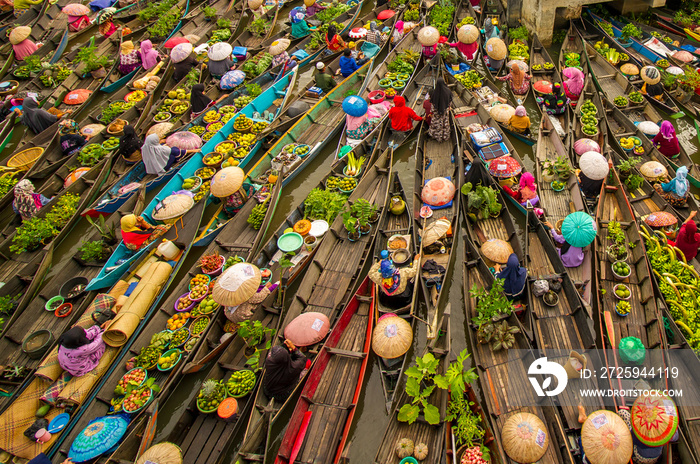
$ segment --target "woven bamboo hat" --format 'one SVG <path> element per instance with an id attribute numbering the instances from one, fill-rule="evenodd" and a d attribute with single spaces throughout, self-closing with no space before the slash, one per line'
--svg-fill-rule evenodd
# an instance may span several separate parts
<path id="1" fill-rule="evenodd" d="M 167 442 L 163 442 L 152 446 L 142 454 L 136 462 L 136 464 L 144 464 L 148 462 L 156 464 L 182 464 L 183 460 L 181 449 L 177 445 Z"/>
<path id="2" fill-rule="evenodd" d="M 492 59 L 497 61 L 505 59 L 507 51 L 505 44 L 500 38 L 494 38 L 496 37 L 490 39 L 486 42 L 485 49 L 488 56 Z"/>
<path id="3" fill-rule="evenodd" d="M 192 44 L 187 42 L 176 45 L 171 51 L 170 56 L 174 63 L 178 63 L 183 61 L 193 52 L 194 48 Z"/>
<path id="4" fill-rule="evenodd" d="M 496 121 L 501 123 L 506 124 L 515 113 L 515 108 L 514 108 L 508 104 L 499 104 L 488 109 L 490 114 Z"/>
<path id="5" fill-rule="evenodd" d="M 423 246 L 428 246 L 436 242 L 442 238 L 447 232 L 450 229 L 451 225 L 450 221 L 444 218 L 442 218 L 428 225 L 422 235 L 422 240 Z"/>
<path id="6" fill-rule="evenodd" d="M 158 203 L 155 211 L 152 216 L 154 220 L 163 221 L 178 218 L 191 209 L 194 204 L 192 196 L 184 194 L 175 194 L 168 196 Z"/>
<path id="7" fill-rule="evenodd" d="M 421 44 L 425 46 L 432 46 L 438 43 L 440 36 L 439 31 L 434 27 L 430 26 L 426 26 L 421 29 L 418 33 L 418 39 Z"/>
<path id="8" fill-rule="evenodd" d="M 650 85 L 657 84 L 661 78 L 659 70 L 653 66 L 645 66 L 640 70 L 640 75 L 643 81 Z"/>
<path id="9" fill-rule="evenodd" d="M 655 180 L 668 176 L 668 171 L 664 165 L 656 161 L 648 161 L 643 164 L 640 168 L 640 172 L 646 179 L 650 181 Z"/>
<path id="10" fill-rule="evenodd" d="M 171 130 L 174 126 L 174 124 L 169 122 L 165 122 L 163 123 L 158 123 L 149 128 L 147 132 L 146 137 L 152 134 L 156 134 L 161 139 L 165 137 Z"/>
<path id="11" fill-rule="evenodd" d="M 477 41 L 479 36 L 479 32 L 477 28 L 473 25 L 469 24 L 470 25 L 465 25 L 460 28 L 458 32 L 458 40 L 463 43 L 467 44 L 471 44 Z"/>
<path id="12" fill-rule="evenodd" d="M 514 414 L 507 419 L 501 431 L 502 440 L 504 449 L 509 457 L 516 462 L 524 464 L 533 463 L 539 460 L 545 453 L 550 441 L 547 428 L 540 418 L 531 413 L 523 412 Z"/>
<path id="13" fill-rule="evenodd" d="M 16 45 L 20 43 L 29 37 L 32 31 L 31 27 L 27 26 L 21 26 L 13 28 L 9 36 L 9 40 L 11 44 Z"/>
<path id="14" fill-rule="evenodd" d="M 481 248 L 482 254 L 488 259 L 496 263 L 504 264 L 507 263 L 509 256 L 514 253 L 511 244 L 501 239 L 490 239 L 484 243 Z"/>
<path id="15" fill-rule="evenodd" d="M 284 337 L 290 340 L 294 345 L 303 347 L 312 345 L 324 339 L 330 330 L 330 322 L 328 318 L 325 314 L 317 312 L 305 312 L 293 319 L 284 329 Z"/>
<path id="16" fill-rule="evenodd" d="M 263 0 L 248 0 L 248 5 L 252 10 L 256 10 L 262 6 L 263 2 Z"/>
<path id="17" fill-rule="evenodd" d="M 304 0 L 304 4 L 306 7 L 310 7 L 314 5 L 315 4 L 315 0 Z"/>
<path id="18" fill-rule="evenodd" d="M 607 159 L 601 154 L 594 151 L 590 151 L 583 154 L 579 160 L 579 165 L 581 170 L 585 176 L 592 180 L 600 180 L 605 178 L 609 172 L 609 167 Z"/>
<path id="19" fill-rule="evenodd" d="M 678 220 L 674 215 L 668 212 L 664 211 L 658 211 L 648 215 L 644 218 L 644 222 L 651 227 L 665 227 L 677 224 Z"/>
<path id="20" fill-rule="evenodd" d="M 226 306 L 236 306 L 248 301 L 255 294 L 261 283 L 261 273 L 258 267 L 252 264 L 245 262 L 234 264 L 229 268 L 217 279 L 212 292 L 212 297 L 216 303 Z"/>
<path id="21" fill-rule="evenodd" d="M 584 423 L 581 432 L 582 445 L 587 460 L 592 464 L 621 464 L 628 463 L 632 457 L 633 447 L 632 437 L 629 429 L 622 418 L 613 412 L 605 410 L 599 410 L 590 414 Z"/>
<path id="22" fill-rule="evenodd" d="M 639 69 L 634 65 L 630 63 L 625 63 L 627 64 L 622 65 L 620 69 L 622 73 L 629 75 L 638 75 L 639 73 Z"/>
<path id="23" fill-rule="evenodd" d="M 289 47 L 290 43 L 289 39 L 282 38 L 274 41 L 271 45 L 269 51 L 274 56 L 278 55 L 284 52 Z"/>
<path id="24" fill-rule="evenodd" d="M 230 43 L 224 42 L 219 42 L 214 44 L 209 48 L 207 53 L 209 58 L 214 61 L 222 61 L 231 56 L 233 49 Z"/>
<path id="25" fill-rule="evenodd" d="M 245 175 L 244 171 L 240 168 L 235 166 L 231 166 L 218 171 L 213 178 L 210 187 L 210 193 L 216 197 L 220 198 L 224 198 L 237 192 L 242 186 Z"/>
<path id="26" fill-rule="evenodd" d="M 653 447 L 662 446 L 670 441 L 676 432 L 678 426 L 679 420 L 677 408 L 674 402 L 670 397 L 663 395 L 659 392 L 659 396 L 641 396 L 636 399 L 631 409 L 631 421 L 632 429 L 636 438 L 647 446 Z"/>
<path id="27" fill-rule="evenodd" d="M 406 320 L 398 316 L 392 315 L 381 319 L 377 324 L 373 332 L 372 339 L 372 349 L 379 357 L 390 359 L 396 358 L 406 353 L 411 346 L 413 339 L 413 334 L 411 326 Z"/>

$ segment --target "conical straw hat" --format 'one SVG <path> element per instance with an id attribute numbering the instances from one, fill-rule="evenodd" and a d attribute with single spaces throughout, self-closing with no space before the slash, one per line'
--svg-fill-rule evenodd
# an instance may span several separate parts
<path id="1" fill-rule="evenodd" d="M 317 312 L 305 312 L 293 319 L 284 329 L 284 337 L 290 340 L 294 345 L 303 347 L 312 345 L 324 339 L 330 330 L 330 322 L 328 318 L 325 314 Z"/>
<path id="2" fill-rule="evenodd" d="M 613 412 L 605 410 L 599 410 L 590 414 L 584 423 L 581 432 L 581 441 L 587 460 L 592 464 L 621 464 L 628 463 L 632 457 L 633 447 L 632 437 L 629 429 L 622 418 Z"/>
<path id="3" fill-rule="evenodd" d="M 639 73 L 639 69 L 634 65 L 630 63 L 627 63 L 620 67 L 621 72 L 628 75 L 638 75 Z"/>
<path id="4" fill-rule="evenodd" d="M 640 73 L 642 80 L 647 83 L 652 85 L 660 82 L 661 78 L 659 70 L 653 66 L 645 66 L 641 69 Z"/>
<path id="5" fill-rule="evenodd" d="M 421 29 L 418 33 L 418 39 L 421 44 L 425 46 L 432 46 L 438 43 L 440 36 L 439 31 L 434 27 L 430 26 L 426 26 Z"/>
<path id="6" fill-rule="evenodd" d="M 245 175 L 244 171 L 240 167 L 231 166 L 218 171 L 212 179 L 210 189 L 210 193 L 216 197 L 220 198 L 224 198 L 237 192 L 242 186 Z"/>
<path id="7" fill-rule="evenodd" d="M 263 2 L 263 0 L 248 0 L 248 5 L 252 10 L 256 10 L 262 6 Z"/>
<path id="8" fill-rule="evenodd" d="M 255 294 L 261 283 L 261 274 L 259 268 L 252 264 L 245 262 L 235 264 L 229 268 L 217 279 L 212 292 L 212 297 L 216 303 L 226 306 L 236 306 L 249 300 Z"/>
<path id="9" fill-rule="evenodd" d="M 631 421 L 632 429 L 637 439 L 648 446 L 654 447 L 661 446 L 669 442 L 675 433 L 678 427 L 679 418 L 676 406 L 672 399 L 658 392 L 659 396 L 641 396 L 636 399 L 631 409 Z"/>
<path id="10" fill-rule="evenodd" d="M 184 42 L 177 45 L 170 51 L 170 56 L 174 63 L 178 63 L 183 61 L 193 52 L 194 48 L 192 44 L 188 42 Z"/>
<path id="11" fill-rule="evenodd" d="M 68 15 L 73 16 L 78 16 L 89 15 L 92 11 L 89 7 L 80 3 L 71 3 L 62 8 L 62 12 Z"/>
<path id="12" fill-rule="evenodd" d="M 27 26 L 21 26 L 13 28 L 11 32 L 9 38 L 10 43 L 14 45 L 18 44 L 29 37 L 32 31 L 31 27 Z"/>
<path id="13" fill-rule="evenodd" d="M 231 56 L 233 49 L 230 43 L 224 42 L 217 42 L 210 47 L 208 51 L 208 56 L 211 60 L 216 61 L 222 61 Z"/>
<path id="14" fill-rule="evenodd" d="M 284 52 L 289 47 L 290 43 L 289 39 L 282 38 L 274 41 L 269 48 L 270 52 L 273 56 L 278 55 Z"/>
<path id="15" fill-rule="evenodd" d="M 413 339 L 413 335 L 411 325 L 404 319 L 398 316 L 390 316 L 379 321 L 373 332 L 372 339 L 372 349 L 379 357 L 390 359 L 396 358 L 406 353 L 411 346 Z"/>
<path id="16" fill-rule="evenodd" d="M 471 44 L 477 41 L 479 36 L 479 30 L 473 25 L 469 24 L 461 27 L 458 32 L 458 40 L 463 43 L 467 44 Z"/>
<path id="17" fill-rule="evenodd" d="M 183 461 L 181 449 L 177 445 L 167 442 L 163 442 L 152 446 L 142 454 L 136 462 L 136 464 L 146 464 L 147 462 L 155 464 L 182 464 Z"/>
<path id="18" fill-rule="evenodd" d="M 524 464 L 534 463 L 540 459 L 545 453 L 548 447 L 550 439 L 549 440 L 548 431 L 541 419 L 532 413 L 523 412 L 514 414 L 507 419 L 501 431 L 502 440 L 504 449 L 509 457 L 514 461 Z"/>
<path id="19" fill-rule="evenodd" d="M 152 215 L 153 219 L 160 221 L 164 221 L 170 219 L 177 218 L 185 214 L 194 204 L 194 200 L 190 195 L 182 194 L 173 194 L 175 195 L 170 195 L 162 200 L 156 207 L 156 209 Z"/>
<path id="20" fill-rule="evenodd" d="M 609 167 L 608 162 L 603 155 L 594 151 L 590 151 L 583 154 L 580 159 L 579 164 L 581 170 L 585 176 L 592 180 L 600 180 L 605 178 L 609 172 Z"/>
<path id="21" fill-rule="evenodd" d="M 660 177 L 667 177 L 668 173 L 667 169 L 660 163 L 656 161 L 649 161 L 641 165 L 639 170 L 642 175 L 648 180 L 654 180 Z"/>
<path id="22" fill-rule="evenodd" d="M 482 245 L 481 250 L 484 257 L 496 263 L 504 264 L 507 263 L 509 256 L 514 253 L 511 244 L 501 239 L 489 239 Z"/>
<path id="23" fill-rule="evenodd" d="M 495 38 L 495 37 L 488 40 L 485 45 L 485 49 L 488 56 L 492 59 L 497 61 L 505 59 L 507 51 L 505 44 L 500 38 Z"/>
<path id="24" fill-rule="evenodd" d="M 451 224 L 449 220 L 442 218 L 428 225 L 422 235 L 422 242 L 423 246 L 428 246 L 436 242 L 442 238 L 450 228 Z"/>

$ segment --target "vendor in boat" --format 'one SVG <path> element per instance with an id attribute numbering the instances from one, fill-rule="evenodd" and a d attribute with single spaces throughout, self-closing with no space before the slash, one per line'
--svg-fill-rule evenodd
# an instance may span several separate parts
<path id="1" fill-rule="evenodd" d="M 132 251 L 137 251 L 148 244 L 152 243 L 163 235 L 169 230 L 170 226 L 164 225 L 151 226 L 142 216 L 138 216 L 130 214 L 123 217 L 120 222 L 122 240 L 126 248 Z"/>
<path id="2" fill-rule="evenodd" d="M 187 150 L 176 147 L 169 147 L 161 142 L 156 134 L 152 134 L 147 136 L 141 149 L 143 162 L 144 162 L 147 174 L 156 175 L 162 175 L 184 155 L 198 152 L 198 149 L 191 149 Z"/>
<path id="3" fill-rule="evenodd" d="M 35 188 L 32 182 L 27 179 L 20 180 L 13 188 L 14 198 L 12 206 L 14 212 L 21 217 L 22 221 L 26 221 L 36 216 L 36 215 L 41 208 L 50 202 L 50 199 L 41 194 L 35 192 Z"/>
<path id="4" fill-rule="evenodd" d="M 137 135 L 134 127 L 130 125 L 126 125 L 123 129 L 123 134 L 120 138 L 117 155 L 120 156 L 129 161 L 137 159 L 141 160 L 141 154 L 140 152 L 143 142 Z"/>
<path id="5" fill-rule="evenodd" d="M 251 10 L 253 14 L 254 19 L 258 19 L 262 17 L 265 13 L 264 4 L 264 0 L 248 0 L 248 6 Z"/>
<path id="6" fill-rule="evenodd" d="M 381 46 L 383 42 L 382 34 L 376 21 L 370 21 L 370 28 L 365 37 L 365 40 L 370 43 L 374 44 L 378 46 Z"/>
<path id="7" fill-rule="evenodd" d="M 664 120 L 661 124 L 659 132 L 652 140 L 652 142 L 659 152 L 667 158 L 672 159 L 678 157 L 680 153 L 680 145 L 673 124 L 667 120 Z"/>
<path id="8" fill-rule="evenodd" d="M 497 25 L 498 23 L 498 19 L 494 17 L 487 19 L 484 24 L 484 28 L 480 31 L 484 36 L 485 42 L 492 38 L 500 38 L 500 30 Z"/>
<path id="9" fill-rule="evenodd" d="M 537 192 L 537 185 L 532 174 L 528 172 L 525 172 L 521 175 L 518 186 L 515 190 L 506 184 L 502 185 L 503 189 L 520 204 L 526 208 L 528 205 L 533 206 L 538 205 L 539 199 Z"/>
<path id="10" fill-rule="evenodd" d="M 491 43 L 486 43 L 484 48 L 485 52 L 484 61 L 490 72 L 497 73 L 503 66 L 503 64 L 507 55 L 507 49 L 505 43 L 499 38 L 493 38 Z"/>
<path id="11" fill-rule="evenodd" d="M 14 28 L 9 35 L 9 39 L 13 49 L 15 61 L 23 61 L 28 56 L 34 54 L 43 44 L 40 42 L 34 43 L 30 38 L 32 31 L 31 27 L 25 26 L 24 26 Z"/>
<path id="12" fill-rule="evenodd" d="M 117 10 L 113 7 L 109 7 L 100 11 L 98 18 L 99 29 L 98 29 L 101 35 L 106 38 L 111 36 L 115 32 L 119 30 L 113 21 L 114 14 Z"/>
<path id="13" fill-rule="evenodd" d="M 576 268 L 582 264 L 585 256 L 582 248 L 572 246 L 568 243 L 560 232 L 559 233 L 551 223 L 547 221 L 542 223 L 548 227 L 558 249 L 558 253 L 565 268 Z"/>
<path id="14" fill-rule="evenodd" d="M 641 93 L 652 97 L 662 102 L 664 95 L 664 88 L 660 81 L 661 81 L 661 76 L 659 70 L 653 66 L 644 66 L 640 71 L 640 76 L 644 83 L 641 88 Z"/>
<path id="15" fill-rule="evenodd" d="M 79 151 L 88 141 L 80 134 L 80 127 L 73 119 L 66 119 L 61 121 L 59 125 L 60 144 L 61 150 L 64 156 L 69 156 Z"/>
<path id="16" fill-rule="evenodd" d="M 473 25 L 463 25 L 458 32 L 458 42 L 448 43 L 449 46 L 455 48 L 464 55 L 467 60 L 474 60 L 478 47 L 479 30 Z"/>
<path id="17" fill-rule="evenodd" d="M 230 217 L 234 217 L 243 206 L 251 195 L 253 195 L 256 191 L 253 185 L 244 183 L 240 190 L 222 199 L 224 212 Z"/>
<path id="18" fill-rule="evenodd" d="M 190 108 L 192 113 L 191 117 L 195 118 L 213 106 L 218 102 L 213 100 L 204 94 L 205 87 L 204 84 L 199 83 L 192 86 L 190 94 Z M 219 100 L 223 99 L 227 95 L 223 95 Z"/>
<path id="19" fill-rule="evenodd" d="M 225 306 L 224 313 L 226 318 L 234 323 L 238 324 L 246 320 L 250 320 L 253 316 L 259 305 L 263 303 L 272 292 L 279 286 L 279 282 L 269 282 L 263 286 L 245 302 L 235 306 Z"/>
<path id="20" fill-rule="evenodd" d="M 223 59 L 213 59 L 216 58 L 221 58 L 221 55 L 217 55 L 217 50 L 211 47 L 210 48 L 207 53 L 209 60 L 207 66 L 212 77 L 219 80 L 228 72 L 234 69 L 235 62 L 233 56 L 230 54 Z"/>
<path id="21" fill-rule="evenodd" d="M 509 81 L 510 88 L 515 95 L 526 95 L 529 90 L 531 76 L 522 70 L 518 64 L 514 63 L 511 67 L 510 72 L 506 75 L 501 77 L 497 77 L 498 80 L 503 81 Z"/>
<path id="22" fill-rule="evenodd" d="M 70 32 L 77 32 L 86 28 L 91 24 L 90 18 L 86 15 L 75 16 L 73 15 L 68 15 L 68 27 Z"/>
<path id="23" fill-rule="evenodd" d="M 326 44 L 329 52 L 334 53 L 346 48 L 347 44 L 343 40 L 337 32 L 336 27 L 332 24 L 328 26 L 328 28 L 325 37 Z"/>
<path id="24" fill-rule="evenodd" d="M 77 326 L 70 329 L 61 335 L 58 340 L 58 362 L 62 369 L 74 377 L 81 377 L 90 372 L 98 365 L 106 347 L 102 337 L 103 330 L 99 327 L 95 325 L 87 329 Z"/>
<path id="25" fill-rule="evenodd" d="M 355 59 L 352 55 L 352 51 L 348 48 L 343 51 L 343 55 L 339 61 L 339 68 L 338 72 L 344 77 L 348 77 L 360 68 L 363 64 L 367 62 L 367 58 L 362 58 L 362 53 L 358 54 L 359 59 Z"/>
<path id="26" fill-rule="evenodd" d="M 504 280 L 504 284 L 503 289 L 506 296 L 509 300 L 515 300 L 520 298 L 523 294 L 527 280 L 527 271 L 523 266 L 521 268 L 517 255 L 513 252 L 508 258 L 506 266 L 504 267 L 497 263 L 493 266 L 496 272 L 495 277 Z"/>
<path id="27" fill-rule="evenodd" d="M 13 9 L 15 18 L 18 18 L 34 5 L 42 4 L 45 0 L 14 0 L 13 5 Z"/>
<path id="28" fill-rule="evenodd" d="M 361 116 L 353 116 L 346 113 L 346 136 L 350 145 L 356 145 L 372 131 L 381 120 L 384 115 L 389 111 L 389 104 L 385 101 L 383 102 L 367 106 L 365 101 L 366 112 Z"/>
<path id="29" fill-rule="evenodd" d="M 565 78 L 563 83 L 565 95 L 573 102 L 577 102 L 583 90 L 584 84 L 584 75 L 582 71 L 574 67 L 568 67 L 563 70 L 563 74 Z"/>
<path id="30" fill-rule="evenodd" d="M 697 231 L 697 224 L 693 221 L 698 211 L 692 211 L 687 219 L 681 226 L 677 235 L 675 243 L 669 240 L 668 243 L 677 248 L 682 252 L 687 262 L 689 262 L 695 258 L 700 248 L 700 235 Z"/>
<path id="31" fill-rule="evenodd" d="M 306 17 L 310 18 L 316 15 L 319 11 L 323 11 L 327 8 L 315 0 L 304 0 L 304 4 L 306 8 Z"/>
<path id="32" fill-rule="evenodd" d="M 414 287 L 413 281 L 417 273 L 420 262 L 418 255 L 414 257 L 412 266 L 397 268 L 389 257 L 388 250 L 381 250 L 381 260 L 373 264 L 369 271 L 368 276 L 381 290 L 379 293 L 379 299 L 382 305 L 388 308 L 395 309 L 403 308 L 411 304 Z"/>
<path id="33" fill-rule="evenodd" d="M 34 98 L 24 98 L 22 105 L 22 111 L 15 109 L 16 113 L 21 115 L 20 121 L 33 132 L 37 135 L 50 127 L 58 121 L 58 117 L 45 110 L 39 108 L 38 104 Z"/>
<path id="34" fill-rule="evenodd" d="M 528 116 L 525 107 L 521 105 L 516 107 L 515 112 L 510 118 L 508 122 L 509 129 L 515 132 L 525 135 L 529 136 L 531 132 L 530 130 L 531 124 L 530 118 Z"/>
<path id="35" fill-rule="evenodd" d="M 401 39 L 403 37 L 404 31 L 404 22 L 400 20 L 395 23 L 395 25 L 394 30 L 392 34 L 392 38 L 391 39 L 393 44 L 397 44 Z"/>
<path id="36" fill-rule="evenodd" d="M 307 358 L 291 341 L 286 339 L 283 345 L 275 345 L 269 351 L 265 360 L 265 368 L 263 380 L 263 392 L 268 398 L 273 399 L 279 402 L 283 402 L 290 396 L 300 379 L 300 375 L 306 366 L 307 362 Z"/>
<path id="37" fill-rule="evenodd" d="M 449 109 L 452 102 L 452 92 L 448 87 L 443 78 L 439 77 L 436 82 L 435 86 L 429 93 L 429 100 L 431 105 L 430 112 L 430 118 L 428 134 L 430 137 L 439 142 L 443 142 L 449 140 L 451 130 Z"/>
<path id="38" fill-rule="evenodd" d="M 141 40 L 139 54 L 141 60 L 141 64 L 144 70 L 150 70 L 156 66 L 161 60 L 160 54 L 153 47 L 153 43 L 147 39 L 142 41 Z"/>
<path id="39" fill-rule="evenodd" d="M 141 64 L 141 57 L 138 51 L 136 50 L 132 41 L 129 40 L 122 42 L 119 55 L 118 66 L 117 68 L 121 75 L 126 75 L 138 68 Z"/>
<path id="40" fill-rule="evenodd" d="M 404 133 L 413 130 L 413 121 L 423 121 L 422 117 L 416 114 L 414 110 L 405 104 L 405 97 L 398 95 L 394 99 L 394 107 L 389 110 L 389 118 L 391 122 L 391 128 L 393 132 L 400 132 Z"/>
<path id="41" fill-rule="evenodd" d="M 269 51 L 273 58 L 271 65 L 272 69 L 283 65 L 290 59 L 290 55 L 286 51 L 290 44 L 290 40 L 282 38 L 283 39 L 275 40 L 270 46 Z"/>
<path id="42" fill-rule="evenodd" d="M 291 25 L 291 34 L 293 38 L 297 39 L 305 37 L 311 33 L 312 27 L 311 29 L 306 21 L 306 10 L 302 7 L 296 7 L 291 10 L 289 14 Z"/>
<path id="43" fill-rule="evenodd" d="M 173 64 L 174 70 L 172 76 L 175 82 L 179 82 L 186 77 L 189 72 L 199 64 L 195 56 L 193 51 L 188 57 L 183 60 Z"/>
<path id="44" fill-rule="evenodd" d="M 547 114 L 554 115 L 562 114 L 566 112 L 569 100 L 562 92 L 562 87 L 560 83 L 554 83 L 552 86 L 552 94 L 547 94 L 541 97 L 536 97 L 537 102 L 543 107 Z"/>
<path id="45" fill-rule="evenodd" d="M 317 71 L 315 75 L 315 86 L 319 88 L 326 94 L 330 92 L 336 86 L 336 82 L 326 66 L 323 62 L 317 62 L 316 67 Z"/>
<path id="46" fill-rule="evenodd" d="M 666 183 L 655 183 L 654 187 L 659 194 L 673 207 L 685 207 L 689 194 L 689 183 L 687 179 L 688 169 L 684 166 L 680 166 L 676 171 L 675 177 L 670 181 Z"/>

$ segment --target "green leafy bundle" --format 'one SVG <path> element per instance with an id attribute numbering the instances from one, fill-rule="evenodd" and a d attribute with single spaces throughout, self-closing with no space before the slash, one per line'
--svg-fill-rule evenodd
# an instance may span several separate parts
<path id="1" fill-rule="evenodd" d="M 315 188 L 310 192 L 305 201 L 304 206 L 304 214 L 306 218 L 313 219 L 321 219 L 326 220 L 330 225 L 340 212 L 347 200 L 347 197 L 341 193 L 318 188 Z"/>

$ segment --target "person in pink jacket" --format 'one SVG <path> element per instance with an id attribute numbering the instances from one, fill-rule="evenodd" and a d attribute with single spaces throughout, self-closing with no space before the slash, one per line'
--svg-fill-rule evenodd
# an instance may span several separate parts
<path id="1" fill-rule="evenodd" d="M 82 376 L 93 370 L 98 364 L 105 351 L 105 344 L 102 338 L 103 330 L 97 326 L 93 326 L 87 329 L 80 327 L 74 327 L 62 334 L 58 341 L 58 357 L 59 365 L 67 372 L 76 378 Z"/>

